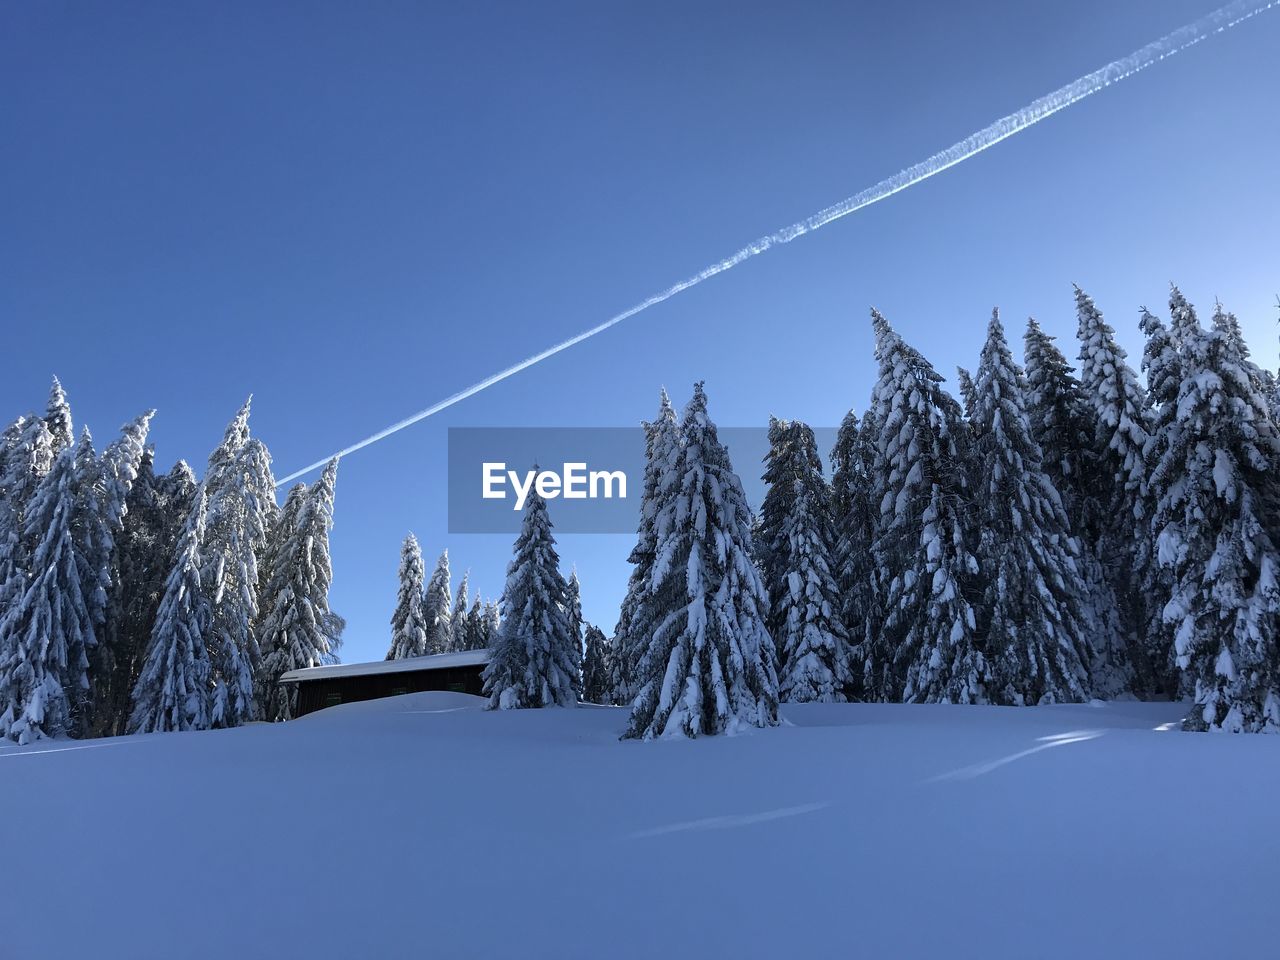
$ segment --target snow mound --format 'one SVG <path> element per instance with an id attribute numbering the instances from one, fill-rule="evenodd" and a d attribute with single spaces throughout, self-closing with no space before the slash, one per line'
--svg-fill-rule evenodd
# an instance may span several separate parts
<path id="1" fill-rule="evenodd" d="M 1139 703 L 1018 708 L 875 705 L 783 706 L 789 725 L 740 737 L 647 743 L 619 740 L 627 712 L 609 707 L 486 713 L 476 697 L 437 691 L 333 708 L 288 724 L 0 749 L 0 820 L 7 824 L 4 859 L 32 895 L 0 898 L 5 956 L 136 958 L 490 956 L 663 958 L 705 956 L 1190 957 L 1266 955 L 1274 941 L 1272 878 L 1280 841 L 1245 812 L 1267 809 L 1280 793 L 1280 738 L 1178 733 L 1183 705 Z M 1197 883 L 1196 906 L 1169 922 L 1170 900 L 1186 877 L 1232 877 L 1232 883 Z M 1194 821 L 1213 829 L 1188 829 L 1186 798 L 1195 792 Z"/>

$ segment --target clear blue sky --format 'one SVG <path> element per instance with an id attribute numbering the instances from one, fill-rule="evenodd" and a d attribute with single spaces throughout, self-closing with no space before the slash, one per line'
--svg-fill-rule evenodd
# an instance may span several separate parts
<path id="1" fill-rule="evenodd" d="M 51 373 L 63 378 L 78 418 L 103 438 L 144 407 L 159 408 L 152 430 L 162 468 L 183 457 L 199 469 L 244 395 L 254 393 L 253 431 L 270 445 L 280 476 L 625 307 L 757 237 L 865 187 L 1053 89 L 1213 9 L 1213 0 L 958 4 L 933 0 L 911 4 L 641 3 L 436 4 L 418 3 L 7 3 L 0 14 L 0 312 L 4 327 L 3 419 L 43 405 Z M 412 528 L 432 555 L 448 544 L 456 575 L 467 567 L 484 593 L 500 590 L 509 537 L 447 537 L 443 462 L 449 425 L 628 425 L 652 414 L 662 383 L 682 405 L 695 378 L 706 378 L 713 416 L 724 425 L 762 425 L 770 413 L 829 426 L 866 398 L 874 373 L 866 307 L 874 303 L 945 372 L 975 362 L 989 308 L 998 304 L 1016 336 L 1028 312 L 1065 340 L 1073 333 L 1072 281 L 1093 293 L 1137 361 L 1139 305 L 1162 308 L 1172 279 L 1206 312 L 1217 295 L 1240 315 L 1261 363 L 1276 366 L 1275 294 L 1280 288 L 1280 112 L 1280 11 L 1272 11 L 1060 114 L 952 171 L 719 278 L 346 461 L 339 470 L 332 602 L 349 620 L 345 659 L 378 658 L 385 652 L 400 540 Z M 561 554 L 579 567 L 587 615 L 610 631 L 627 576 L 627 536 L 563 537 Z"/>

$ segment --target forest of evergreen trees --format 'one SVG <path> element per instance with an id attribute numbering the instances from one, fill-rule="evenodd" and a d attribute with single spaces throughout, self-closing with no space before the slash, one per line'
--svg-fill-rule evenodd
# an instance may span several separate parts
<path id="1" fill-rule="evenodd" d="M 275 679 L 286 670 L 333 661 L 344 624 L 327 606 L 331 576 L 327 541 L 332 520 L 336 462 L 331 463 L 312 487 L 300 483 L 290 490 L 283 507 L 277 505 L 269 451 L 249 430 L 249 402 L 232 419 L 201 480 L 180 460 L 167 474 L 157 474 L 148 435 L 153 412 L 143 413 L 99 454 L 87 429 L 75 437 L 70 404 L 56 378 L 44 413 L 19 417 L 0 435 L 0 735 L 22 744 L 45 737 L 77 737 L 235 726 L 251 719 L 286 719 L 291 705 L 277 692 Z"/>
<path id="2" fill-rule="evenodd" d="M 753 515 L 708 411 L 702 384 L 678 419 L 664 391 L 657 419 L 646 425 L 647 461 L 632 572 L 612 642 L 590 630 L 583 668 L 576 605 L 561 577 L 545 503 L 531 499 L 509 571 L 494 659 L 485 676 L 491 707 L 543 706 L 585 699 L 631 706 L 627 737 L 692 736 L 776 723 L 778 701 L 897 701 L 1022 705 L 1121 697 L 1193 699 L 1186 730 L 1280 731 L 1280 594 L 1276 581 L 1280 512 L 1280 396 L 1275 375 L 1252 362 L 1237 319 L 1218 304 L 1207 326 L 1175 287 L 1167 324 L 1143 309 L 1145 387 L 1092 299 L 1077 288 L 1078 368 L 1033 319 L 1027 324 L 1022 365 L 1015 360 L 998 314 L 992 314 L 975 374 L 958 370 L 959 400 L 943 389 L 943 377 L 876 312 L 871 312 L 879 374 L 864 414 L 849 413 L 838 431 L 829 482 L 809 426 L 773 419 L 764 476 L 769 488 L 758 516 Z"/>
<path id="3" fill-rule="evenodd" d="M 447 550 L 428 579 L 417 538 L 404 540 L 388 659 L 490 648 L 484 688 L 492 709 L 609 702 L 630 706 L 627 737 L 696 736 L 776 723 L 779 701 L 899 701 L 1022 705 L 1121 697 L 1193 699 L 1187 730 L 1280 731 L 1280 557 L 1280 394 L 1276 376 L 1252 361 L 1235 317 L 1218 304 L 1206 325 L 1175 287 L 1167 323 L 1143 309 L 1145 386 L 1090 297 L 1076 289 L 1078 367 L 1032 319 L 1019 365 L 993 312 L 974 374 L 958 369 L 959 399 L 943 389 L 943 377 L 875 311 L 871 313 L 878 373 L 865 413 L 846 415 L 831 453 L 829 481 L 811 429 L 800 421 L 771 420 L 764 503 L 755 515 L 708 411 L 702 383 L 679 418 L 663 391 L 657 418 L 646 425 L 646 463 L 631 574 L 612 640 L 582 619 L 577 576 L 563 577 L 545 501 L 533 493 L 527 502 L 500 604 L 471 596 L 468 575 L 452 596 Z M 249 403 L 236 414 L 199 481 L 185 462 L 157 475 L 146 412 L 98 453 L 86 429 L 76 438 L 67 397 L 55 379 L 45 412 L 17 418 L 0 437 L 0 735 L 15 741 L 234 726 L 253 719 L 287 719 L 293 706 L 276 681 L 286 671 L 335 661 L 344 623 L 328 606 L 336 460 L 309 487 L 299 482 L 278 506 L 269 451 L 249 430 Z"/>

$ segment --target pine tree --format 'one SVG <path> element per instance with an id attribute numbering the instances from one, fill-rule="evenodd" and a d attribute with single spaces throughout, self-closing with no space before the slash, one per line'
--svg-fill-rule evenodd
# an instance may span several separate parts
<path id="1" fill-rule="evenodd" d="M 1280 732 L 1280 642 L 1277 637 L 1280 590 L 1275 580 L 1280 558 L 1268 524 L 1280 506 L 1280 487 L 1274 472 L 1280 455 L 1280 435 L 1269 414 L 1267 398 L 1260 392 L 1228 332 L 1201 329 L 1189 305 L 1172 301 L 1174 338 L 1182 366 L 1176 417 L 1162 420 L 1161 456 L 1150 477 L 1150 487 L 1157 495 L 1154 525 L 1159 562 L 1172 574 L 1173 592 L 1163 616 L 1173 629 L 1176 662 L 1194 688 L 1196 705 L 1184 724 L 1187 729 Z"/>
<path id="2" fill-rule="evenodd" d="M 427 630 L 426 654 L 431 655 L 447 652 L 451 647 L 451 613 L 452 601 L 450 589 L 450 573 L 447 548 L 440 556 L 425 589 L 423 597 L 424 618 Z"/>
<path id="3" fill-rule="evenodd" d="M 1146 340 L 1142 365 L 1147 381 L 1149 433 L 1144 452 L 1149 477 L 1167 453 L 1167 446 L 1177 429 L 1178 397 L 1183 379 L 1181 352 L 1170 331 L 1154 314 L 1143 307 L 1140 324 Z M 1142 641 L 1153 672 L 1153 692 L 1178 693 L 1171 628 L 1164 622 L 1163 607 L 1173 590 L 1172 572 L 1157 561 L 1156 553 L 1154 520 L 1162 494 L 1156 483 L 1149 482 L 1144 491 L 1144 515 L 1153 518 L 1152 526 L 1136 547 L 1142 551 L 1141 589 L 1146 601 L 1143 605 Z"/>
<path id="4" fill-rule="evenodd" d="M 581 675 L 583 655 L 583 634 L 584 624 L 581 606 L 581 591 L 576 569 L 573 569 L 566 585 L 565 611 L 570 633 L 571 641 L 570 652 L 576 691 L 581 691 Z"/>
<path id="5" fill-rule="evenodd" d="M 6 610 L 0 625 L 0 647 L 4 658 L 0 665 L 0 734 L 23 744 L 48 736 L 55 737 L 69 733 L 72 721 L 71 704 L 85 693 L 82 683 L 88 664 L 84 654 L 94 646 L 93 629 L 80 587 L 81 577 L 72 531 L 75 502 L 75 451 L 64 446 L 37 488 L 24 517 L 22 537 L 35 544 L 30 561 L 30 572 L 23 595 Z"/>
<path id="6" fill-rule="evenodd" d="M 870 652 L 877 644 L 882 617 L 878 604 L 873 550 L 878 504 L 874 496 L 873 468 L 878 427 L 870 411 L 860 420 L 851 409 L 842 422 L 831 454 L 832 472 L 831 512 L 835 537 L 832 560 L 841 599 L 840 614 L 851 644 L 851 685 L 857 696 L 866 699 L 877 699 L 876 683 L 864 674 Z"/>
<path id="7" fill-rule="evenodd" d="M 110 696 L 109 688 L 114 669 L 116 626 L 111 620 L 111 594 L 119 576 L 117 542 L 123 531 L 130 493 L 137 477 L 154 411 L 149 411 L 122 427 L 121 436 L 108 445 L 101 457 L 95 457 L 88 429 L 84 430 L 81 449 L 77 449 L 77 508 L 73 526 L 82 572 L 82 589 L 97 643 L 89 655 L 90 668 L 86 677 L 88 696 L 78 717 L 77 732 L 85 735 L 109 722 Z"/>
<path id="8" fill-rule="evenodd" d="M 573 651 L 575 642 L 567 613 L 567 585 L 559 570 L 559 560 L 545 501 L 534 491 L 527 500 L 502 599 L 503 618 L 490 661 L 484 672 L 484 693 L 489 698 L 488 709 L 509 709 L 575 705 L 577 701 L 577 669 Z"/>
<path id="9" fill-rule="evenodd" d="M 638 689 L 638 665 L 655 627 L 650 600 L 652 571 L 658 539 L 671 523 L 671 502 L 674 495 L 675 463 L 679 452 L 680 440 L 675 413 L 664 388 L 660 394 L 659 414 L 655 421 L 643 424 L 646 438 L 646 465 L 643 478 L 637 541 L 628 558 L 632 568 L 613 638 L 610 680 L 615 704 L 631 704 Z"/>
<path id="10" fill-rule="evenodd" d="M 596 704 L 605 704 L 610 702 L 612 694 L 608 670 L 608 643 L 602 631 L 594 625 L 588 625 L 585 634 L 585 652 L 583 662 L 583 687 L 582 698 L 584 702 Z"/>
<path id="11" fill-rule="evenodd" d="M 1042 452 L 1031 430 L 1026 410 L 1024 378 L 1008 347 L 998 311 L 993 311 L 978 371 L 975 394 L 976 458 L 979 483 L 976 498 L 981 534 L 978 558 L 985 588 L 980 613 L 992 680 L 986 691 L 992 701 L 1016 705 L 1086 700 L 1088 691 L 1087 665 L 1091 659 L 1082 600 L 1085 593 L 1076 562 L 1079 551 L 1059 496 L 1042 465 Z"/>
<path id="12" fill-rule="evenodd" d="M 5 430 L 0 467 L 0 624 L 26 592 L 31 557 L 35 544 L 24 532 L 26 515 L 41 481 L 48 474 L 54 459 L 53 438 L 43 418 L 31 416 L 19 418 Z M 0 634 L 0 664 L 4 663 L 7 654 Z"/>
<path id="13" fill-rule="evenodd" d="M 300 519 L 308 499 L 309 491 L 306 483 L 298 482 L 291 487 L 269 533 L 268 546 L 259 559 L 258 607 L 261 613 L 255 624 L 255 642 L 264 662 L 276 639 L 274 633 L 277 624 L 271 623 L 269 614 L 282 604 L 288 606 L 293 590 L 293 555 L 296 550 Z M 264 719 L 271 719 L 271 701 L 275 690 L 277 678 L 269 676 L 264 669 L 255 670 L 255 715 Z"/>
<path id="14" fill-rule="evenodd" d="M 972 374 L 966 368 L 957 366 L 957 382 L 961 397 L 964 420 L 968 423 L 972 423 L 975 419 L 975 411 L 978 401 L 977 390 Z"/>
<path id="15" fill-rule="evenodd" d="M 50 434 L 55 454 L 65 448 L 72 446 L 75 440 L 72 416 L 69 403 L 60 381 L 54 376 L 47 404 L 44 420 Z"/>
<path id="16" fill-rule="evenodd" d="M 450 619 L 450 651 L 458 651 L 467 649 L 467 616 L 469 608 L 469 569 L 465 572 L 456 594 Z"/>
<path id="17" fill-rule="evenodd" d="M 485 604 L 481 597 L 477 594 L 472 603 L 466 619 L 463 649 L 468 651 L 483 649 L 488 646 L 487 637 L 488 622 Z"/>
<path id="18" fill-rule="evenodd" d="M 207 513 L 201 580 L 213 603 L 212 625 L 206 640 L 215 683 L 212 712 L 214 726 L 235 726 L 254 717 L 254 672 L 261 660 L 253 628 L 258 614 L 259 571 L 257 558 L 265 551 L 271 522 L 276 509 L 269 454 L 262 443 L 248 436 L 248 400 L 228 427 L 222 444 L 212 453 L 206 475 Z"/>
<path id="19" fill-rule="evenodd" d="M 768 599 L 753 561 L 752 516 L 739 479 L 709 417 L 702 383 L 698 383 L 680 424 L 682 439 L 676 461 L 669 523 L 660 515 L 648 603 L 652 605 L 649 622 L 656 625 L 637 670 L 641 685 L 632 707 L 626 736 L 646 739 L 730 733 L 743 727 L 776 725 L 778 690 L 775 648 L 764 621 Z"/>
<path id="20" fill-rule="evenodd" d="M 337 461 L 330 461 L 316 483 L 305 492 L 302 503 L 296 507 L 297 518 L 282 549 L 276 553 L 272 581 L 282 585 L 274 594 L 274 606 L 264 613 L 261 680 L 267 690 L 265 720 L 286 720 L 293 715 L 292 689 L 285 690 L 277 681 L 286 672 L 320 665 L 326 661 L 333 645 L 336 623 L 329 616 L 328 596 L 332 580 L 332 568 L 329 552 L 329 532 L 332 526 Z"/>
<path id="21" fill-rule="evenodd" d="M 882 316 L 872 311 L 880 370 L 874 395 L 881 419 L 874 470 L 883 491 L 874 550 L 886 616 L 880 641 L 869 657 L 869 672 L 887 700 L 900 697 L 909 702 L 985 702 L 992 675 L 978 638 L 973 600 L 978 592 L 978 566 L 971 547 L 975 537 L 964 519 L 972 513 L 971 496 L 965 485 L 966 438 L 959 406 L 941 387 L 941 378 L 918 352 L 906 344 Z"/>
<path id="22" fill-rule="evenodd" d="M 129 733 L 142 733 L 206 729 L 212 724 L 211 667 L 205 640 L 211 627 L 212 614 L 210 600 L 201 581 L 202 560 L 199 548 L 205 537 L 204 522 L 207 500 L 201 488 L 196 494 L 179 541 L 155 621 L 151 639 L 133 691 L 133 706 L 128 726 Z"/>
<path id="23" fill-rule="evenodd" d="M 501 631 L 502 620 L 500 602 L 491 600 L 485 604 L 481 635 L 483 642 L 482 648 L 493 649 L 497 644 Z"/>
<path id="24" fill-rule="evenodd" d="M 1084 537 L 1096 543 L 1095 553 L 1115 597 L 1124 647 L 1105 650 L 1095 643 L 1097 659 L 1093 668 L 1095 694 L 1111 698 L 1134 685 L 1147 686 L 1151 675 L 1138 637 L 1146 617 L 1141 589 L 1143 575 L 1139 545 L 1145 538 L 1148 523 L 1143 496 L 1146 480 L 1146 465 L 1143 451 L 1148 438 L 1143 391 L 1124 351 L 1115 340 L 1114 332 L 1087 294 L 1075 287 L 1080 347 L 1080 380 L 1094 424 L 1091 464 L 1092 497 L 1102 508 L 1096 538 Z"/>
<path id="25" fill-rule="evenodd" d="M 97 731 L 101 736 L 124 733 L 131 713 L 131 698 L 149 645 L 158 610 L 177 549 L 177 542 L 194 505 L 197 482 L 187 463 L 179 461 L 165 477 L 154 473 L 154 453 L 149 447 L 144 453 L 131 488 L 121 534 L 117 541 L 117 560 L 109 616 L 111 663 L 104 689 L 100 688 L 95 700 L 98 712 Z"/>
<path id="26" fill-rule="evenodd" d="M 844 702 L 849 684 L 852 658 L 840 610 L 839 592 L 831 558 L 835 536 L 830 516 L 830 492 L 822 476 L 822 466 L 812 431 L 806 424 L 770 419 L 770 447 L 764 479 L 768 485 L 756 533 L 762 578 L 769 597 L 769 614 L 765 622 L 779 653 L 779 697 L 785 702 Z"/>
<path id="27" fill-rule="evenodd" d="M 419 544 L 414 534 L 410 533 L 405 539 L 402 547 L 398 578 L 399 584 L 397 604 L 391 620 L 392 638 L 386 659 L 393 660 L 422 656 L 426 654 L 427 628 L 422 601 L 425 571 Z"/>

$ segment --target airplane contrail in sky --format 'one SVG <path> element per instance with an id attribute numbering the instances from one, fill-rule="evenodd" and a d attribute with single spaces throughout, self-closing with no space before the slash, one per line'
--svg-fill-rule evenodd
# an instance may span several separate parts
<path id="1" fill-rule="evenodd" d="M 278 487 L 323 466 L 332 458 L 346 456 L 442 411 L 482 391 L 762 253 L 803 236 L 921 182 L 964 161 L 1093 94 L 1146 69 L 1209 38 L 1275 7 L 1280 0 L 1236 0 L 1106 65 L 1038 99 L 943 150 L 810 217 L 761 238 L 721 260 L 595 326 L 555 344 L 341 450 L 328 455 L 277 481 Z"/>

